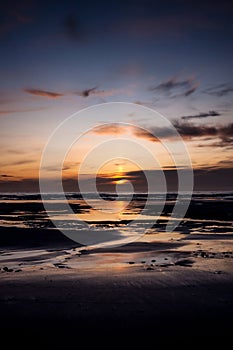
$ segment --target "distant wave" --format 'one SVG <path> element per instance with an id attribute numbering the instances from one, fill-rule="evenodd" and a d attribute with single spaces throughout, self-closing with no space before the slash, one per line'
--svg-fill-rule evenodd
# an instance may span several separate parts
<path id="1" fill-rule="evenodd" d="M 218 200 L 222 199 L 229 200 L 233 200 L 233 192 L 228 191 L 224 192 L 214 191 L 207 191 L 199 192 L 193 192 L 192 199 L 214 199 Z M 30 200 L 41 201 L 41 193 L 0 193 L 0 200 Z M 119 195 L 116 193 L 99 193 L 100 197 L 105 200 L 126 200 L 131 197 L 130 194 L 122 193 Z M 153 193 L 148 195 L 147 193 L 135 193 L 132 199 L 135 200 L 160 199 L 164 198 L 164 193 Z M 64 195 L 57 193 L 46 193 L 48 194 L 43 194 L 43 198 L 49 200 L 56 200 L 63 199 Z M 73 199 L 83 199 L 83 195 L 79 193 L 66 193 L 65 195 L 68 200 Z M 166 200 L 174 200 L 178 197 L 176 192 L 170 192 L 166 194 Z M 94 193 L 85 193 L 84 197 L 88 199 L 98 199 L 98 195 Z M 182 199 L 188 196 L 185 192 L 180 195 Z"/>

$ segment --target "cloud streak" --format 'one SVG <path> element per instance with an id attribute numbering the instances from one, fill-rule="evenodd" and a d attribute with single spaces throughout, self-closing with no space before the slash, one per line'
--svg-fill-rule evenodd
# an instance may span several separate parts
<path id="1" fill-rule="evenodd" d="M 134 127 L 133 129 L 133 133 L 136 137 L 144 139 L 151 142 L 159 142 L 159 137 L 160 129 L 152 130 L 151 131 L 151 132 L 147 130 L 142 128 Z M 153 132 L 154 130 L 157 136 L 157 138 L 153 133 Z"/>
<path id="2" fill-rule="evenodd" d="M 225 84 L 220 84 L 216 86 L 208 88 L 209 89 L 204 90 L 204 93 L 214 96 L 219 97 L 223 97 L 229 95 L 231 93 L 233 93 L 233 85 L 228 84 L 224 83 Z"/>
<path id="3" fill-rule="evenodd" d="M 195 125 L 189 122 L 185 122 L 175 121 L 174 126 L 181 137 L 182 137 L 186 140 L 190 140 L 204 138 L 204 141 L 208 141 L 210 138 L 217 141 L 218 139 L 218 142 L 213 143 L 213 146 L 224 147 L 228 147 L 233 145 L 233 123 L 225 125 Z M 98 126 L 92 132 L 99 135 L 114 135 L 116 136 L 131 132 L 130 133 L 134 136 L 145 140 L 151 142 L 159 142 L 163 139 L 175 140 L 177 138 L 177 134 L 175 133 L 173 128 L 165 127 L 153 127 L 149 126 L 142 128 L 136 126 L 130 125 L 128 126 L 115 123 Z"/>
<path id="4" fill-rule="evenodd" d="M 122 125 L 115 123 L 111 123 L 113 124 L 108 124 L 99 126 L 93 129 L 92 132 L 99 135 L 120 135 L 124 133 L 128 130 L 130 129 L 130 127 Z"/>
<path id="5" fill-rule="evenodd" d="M 51 99 L 56 99 L 64 96 L 64 94 L 62 93 L 55 92 L 39 89 L 30 88 L 26 88 L 25 90 L 24 88 L 24 92 L 37 96 L 44 97 Z"/>
<path id="6" fill-rule="evenodd" d="M 212 111 L 199 113 L 199 114 L 190 115 L 186 116 L 182 116 L 181 119 L 185 120 L 194 119 L 198 119 L 210 117 L 215 117 L 220 116 L 222 115 L 218 112 L 213 110 Z"/>
<path id="7" fill-rule="evenodd" d="M 0 110 L 0 115 L 5 115 L 17 113 L 33 112 L 42 111 L 40 110 L 44 110 L 47 108 L 43 107 L 40 107 L 36 108 L 28 108 L 22 109 L 6 110 Z"/>
<path id="8" fill-rule="evenodd" d="M 181 136 L 185 138 L 186 139 L 204 138 L 208 137 L 215 138 L 219 139 L 219 142 L 211 144 L 213 145 L 211 146 L 224 147 L 228 147 L 233 145 L 233 123 L 230 123 L 226 125 L 220 125 L 216 126 L 216 125 L 211 126 L 203 125 L 194 125 L 186 122 L 182 123 L 176 121 L 174 125 Z"/>
<path id="9" fill-rule="evenodd" d="M 98 92 L 97 88 L 98 90 L 98 86 L 94 86 L 94 87 L 88 89 L 84 89 L 76 92 L 74 93 L 80 96 L 85 98 L 91 96 L 89 95 L 93 95 L 97 93 Z"/>
<path id="10" fill-rule="evenodd" d="M 4 178 L 8 179 L 9 178 L 13 178 L 14 176 L 6 174 L 0 174 L 0 178 Z"/>
<path id="11" fill-rule="evenodd" d="M 68 94 L 74 94 L 84 98 L 87 98 L 91 96 L 103 98 L 120 94 L 124 94 L 131 95 L 132 91 L 132 87 L 119 88 L 105 89 L 107 90 L 102 89 L 102 90 L 97 86 L 92 86 L 94 87 L 79 90 L 77 91 L 64 93 L 45 90 L 42 89 L 28 88 L 23 89 L 23 91 L 29 94 L 41 97 L 43 97 L 51 99 L 57 99 L 62 97 Z M 6 113 L 8 112 L 4 110 L 2 114 Z M 12 112 L 10 111 L 9 111 L 10 114 Z M 1 110 L 0 113 L 1 115 Z"/>
<path id="12" fill-rule="evenodd" d="M 100 90 L 98 86 L 95 86 L 90 88 L 77 91 L 77 92 L 74 93 L 77 95 L 86 98 L 92 96 L 94 96 L 102 98 L 112 96 L 119 94 L 125 94 L 130 95 L 132 91 L 132 89 L 131 87 L 121 88 L 115 88 L 109 89 L 103 90 L 105 89 Z"/>
<path id="13" fill-rule="evenodd" d="M 10 161 L 5 161 L 1 162 L 1 166 L 10 166 L 10 167 L 14 166 L 18 166 L 23 165 L 36 163 L 36 160 L 24 159 L 20 159 L 22 160 L 12 161 L 14 160 Z"/>
<path id="14" fill-rule="evenodd" d="M 166 138 L 175 137 L 176 135 L 173 129 L 172 128 L 164 127 L 155 127 L 157 128 L 146 127 L 144 128 L 132 125 L 123 125 L 116 123 L 111 123 L 113 124 L 108 124 L 99 126 L 93 129 L 92 132 L 99 135 L 120 135 L 128 133 L 130 133 L 134 136 L 138 138 L 141 138 L 151 142 L 159 142 L 160 137 L 161 138 Z"/>
<path id="15" fill-rule="evenodd" d="M 194 93 L 197 89 L 199 87 L 199 83 L 196 81 L 194 77 L 190 77 L 185 79 L 180 79 L 177 77 L 171 77 L 171 78 L 157 85 L 149 87 L 149 91 L 153 92 L 159 95 L 165 95 L 165 96 L 170 98 L 183 97 L 187 97 Z"/>

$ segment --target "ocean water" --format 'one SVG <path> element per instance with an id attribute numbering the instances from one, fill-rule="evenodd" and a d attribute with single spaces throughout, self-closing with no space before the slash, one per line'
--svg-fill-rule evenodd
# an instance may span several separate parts
<path id="1" fill-rule="evenodd" d="M 148 234 L 164 231 L 169 220 L 177 199 L 176 193 L 160 194 L 150 194 L 149 198 L 146 194 L 135 194 L 132 198 L 125 194 L 101 194 L 99 199 L 93 193 L 85 194 L 85 201 L 81 195 L 76 193 L 66 193 L 66 200 L 59 194 L 44 194 L 46 211 L 41 198 L 41 195 L 37 193 L 31 194 L 18 193 L 14 194 L 0 194 L 0 228 L 20 228 L 26 229 L 30 228 L 45 229 L 53 229 L 56 227 L 69 230 L 70 229 L 83 230 L 85 222 L 91 227 L 101 228 L 101 230 L 120 229 L 124 229 L 129 223 L 137 225 L 138 221 L 144 228 L 148 228 Z M 233 233 L 233 192 L 195 192 L 192 196 L 187 212 L 175 230 L 181 234 L 196 233 Z M 188 195 L 184 193 L 179 199 L 181 205 L 185 204 L 188 199 Z M 179 220 L 179 218 L 174 217 L 173 220 Z M 73 219 L 78 217 L 78 221 Z"/>

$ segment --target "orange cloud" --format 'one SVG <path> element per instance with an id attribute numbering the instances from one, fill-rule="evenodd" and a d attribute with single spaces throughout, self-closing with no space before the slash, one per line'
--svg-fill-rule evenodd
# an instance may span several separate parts
<path id="1" fill-rule="evenodd" d="M 148 141 L 155 142 L 159 142 L 159 139 L 156 137 L 151 133 L 145 129 L 139 128 L 137 127 L 133 127 L 133 133 L 136 137 L 146 139 Z"/>
<path id="2" fill-rule="evenodd" d="M 108 124 L 99 126 L 93 129 L 93 131 L 94 133 L 104 135 L 109 134 L 118 135 L 122 134 L 127 131 L 127 129 L 128 127 L 122 125 L 116 124 L 112 123 L 114 124 Z"/>
<path id="3" fill-rule="evenodd" d="M 142 138 L 152 142 L 157 142 L 159 141 L 157 137 L 156 137 L 151 133 L 145 129 L 136 126 L 130 125 L 129 126 L 125 125 L 121 125 L 116 123 L 111 123 L 113 124 L 100 125 L 102 126 L 96 127 L 93 131 L 94 133 L 104 135 L 110 134 L 111 135 L 120 135 L 129 131 L 136 137 L 138 138 Z"/>
<path id="4" fill-rule="evenodd" d="M 39 89 L 27 88 L 28 89 L 24 89 L 24 92 L 34 95 L 48 98 L 53 99 L 59 98 L 65 95 L 62 93 L 48 91 Z"/>

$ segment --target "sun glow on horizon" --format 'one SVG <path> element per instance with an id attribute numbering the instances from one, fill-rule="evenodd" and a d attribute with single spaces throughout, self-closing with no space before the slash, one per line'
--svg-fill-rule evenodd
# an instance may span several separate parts
<path id="1" fill-rule="evenodd" d="M 115 183 L 115 184 L 120 185 L 122 185 L 128 182 L 128 180 L 123 178 L 123 179 L 116 180 Z"/>

